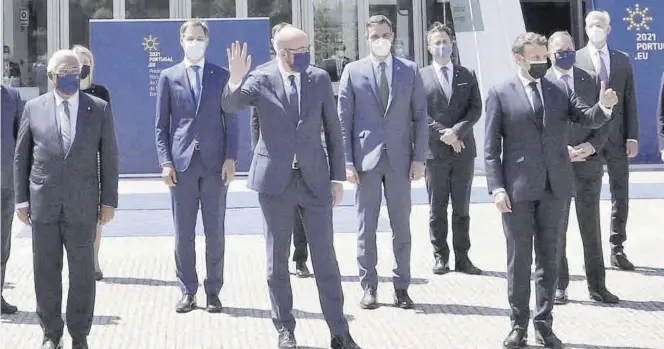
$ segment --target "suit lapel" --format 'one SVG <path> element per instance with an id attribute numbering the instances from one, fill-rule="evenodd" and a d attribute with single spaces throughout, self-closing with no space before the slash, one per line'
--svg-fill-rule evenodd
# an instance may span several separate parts
<path id="1" fill-rule="evenodd" d="M 582 50 L 578 51 L 577 56 L 576 58 L 579 63 L 579 66 L 584 69 L 592 71 L 596 73 L 598 73 L 595 69 L 595 68 L 590 56 L 589 50 L 586 46 Z"/>
<path id="2" fill-rule="evenodd" d="M 433 80 L 434 86 L 436 86 L 442 101 L 443 107 L 443 108 L 447 108 L 449 105 L 448 99 L 443 89 L 439 79 L 438 74 L 435 69 L 433 65 L 430 65 L 428 71 L 429 76 Z"/>
<path id="3" fill-rule="evenodd" d="M 49 120 L 49 128 L 53 130 L 53 136 L 55 141 L 59 146 L 60 154 L 63 158 L 65 157 L 64 146 L 62 139 L 61 132 L 61 126 L 59 120 L 58 121 L 59 116 L 56 109 L 54 92 L 49 92 L 49 96 L 45 99 L 43 109 L 46 115 L 51 116 L 46 120 Z"/>
<path id="4" fill-rule="evenodd" d="M 304 119 L 307 114 L 309 108 L 311 104 L 309 102 L 311 98 L 309 98 L 311 91 L 312 93 L 311 80 L 311 75 L 312 73 L 311 68 L 307 68 L 305 72 L 300 74 L 300 119 Z"/>
<path id="5" fill-rule="evenodd" d="M 528 118 L 534 123 L 536 127 L 541 130 L 541 127 L 539 123 L 536 119 L 536 117 L 525 90 L 526 87 L 524 87 L 519 77 L 517 75 L 512 82 L 512 87 L 516 95 L 520 101 L 524 110 L 527 110 Z"/>
<path id="6" fill-rule="evenodd" d="M 65 159 L 68 158 L 75 148 L 81 141 L 80 139 L 84 137 L 84 133 L 87 128 L 88 130 L 89 115 L 91 111 L 91 106 L 90 99 L 83 93 L 79 93 L 79 104 L 77 112 L 76 123 L 76 130 L 74 138 L 68 152 L 65 156 Z"/>
<path id="7" fill-rule="evenodd" d="M 288 99 L 285 94 L 285 90 L 284 83 L 282 76 L 277 63 L 271 65 L 270 68 L 273 72 L 269 75 L 270 81 L 274 89 L 275 94 L 282 105 L 282 107 L 286 115 L 290 115 L 288 111 L 289 111 L 289 103 Z M 295 121 L 298 119 L 291 118 Z"/>
<path id="8" fill-rule="evenodd" d="M 202 89 L 201 93 L 200 100 L 197 106 L 196 113 L 197 114 L 199 109 L 203 104 L 204 99 L 210 92 L 214 90 L 211 85 L 215 82 L 213 81 L 212 76 L 214 72 L 210 64 L 206 62 L 203 69 L 203 74 L 201 75 L 202 83 Z"/>
<path id="9" fill-rule="evenodd" d="M 607 90 L 612 85 L 614 78 L 616 70 L 617 71 L 615 51 L 608 48 L 606 49 L 609 51 L 610 61 L 610 65 L 609 63 L 610 68 L 609 77 L 609 86 L 606 86 Z"/>
<path id="10" fill-rule="evenodd" d="M 379 107 L 382 109 L 383 107 L 380 97 L 380 94 L 378 89 L 377 80 L 370 57 L 365 57 L 363 63 L 364 69 L 364 74 L 367 81 L 371 87 L 375 100 Z"/>
<path id="11" fill-rule="evenodd" d="M 553 100 L 552 91 L 553 85 L 550 81 L 545 78 L 540 80 L 541 82 L 543 105 L 544 108 L 543 123 L 542 127 L 546 127 L 548 114 L 547 112 L 548 108 L 546 107 L 551 104 Z"/>
<path id="12" fill-rule="evenodd" d="M 405 71 L 403 63 L 397 58 L 393 56 L 392 61 L 393 59 L 392 66 L 392 78 L 390 90 L 390 94 L 388 100 L 388 104 L 386 108 L 385 114 L 389 113 L 389 110 L 392 105 L 395 98 L 399 95 L 398 90 L 400 85 L 399 82 L 404 80 L 403 75 Z"/>
<path id="13" fill-rule="evenodd" d="M 196 108 L 195 101 L 193 93 L 193 91 L 188 75 L 187 68 L 186 68 L 184 63 L 180 63 L 179 65 L 180 69 L 180 73 L 178 75 L 178 79 L 181 85 L 186 88 L 189 93 L 190 100 L 195 110 Z"/>
<path id="14" fill-rule="evenodd" d="M 453 66 L 452 82 L 451 80 L 450 85 L 450 92 L 451 96 L 449 97 L 450 105 L 452 102 L 452 98 L 454 97 L 454 93 L 456 89 L 457 81 L 458 83 L 459 71 L 458 67 L 455 63 Z"/>

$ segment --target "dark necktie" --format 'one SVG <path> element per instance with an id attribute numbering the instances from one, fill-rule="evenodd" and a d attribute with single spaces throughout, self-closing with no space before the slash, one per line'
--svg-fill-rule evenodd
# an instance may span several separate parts
<path id="1" fill-rule="evenodd" d="M 386 111 L 389 99 L 389 85 L 386 73 L 386 63 L 381 61 L 379 65 L 380 71 L 380 93 L 381 101 L 383 105 L 383 110 Z"/>
<path id="2" fill-rule="evenodd" d="M 295 75 L 290 75 L 289 78 L 288 76 L 290 85 L 287 93 L 291 111 L 295 113 L 298 117 L 299 119 L 299 99 L 298 92 L 295 79 Z"/>
<path id="3" fill-rule="evenodd" d="M 533 93 L 533 109 L 535 114 L 538 119 L 538 121 L 542 122 L 544 114 L 544 108 L 542 98 L 537 87 L 537 82 L 534 81 L 528 84 L 531 88 Z"/>
<path id="4" fill-rule="evenodd" d="M 609 77 L 605 62 L 603 58 L 603 54 L 602 51 L 598 51 L 599 60 L 600 66 L 599 76 L 601 81 L 603 81 L 607 86 L 609 82 Z"/>
<path id="5" fill-rule="evenodd" d="M 443 90 L 448 100 L 448 103 L 451 98 L 452 91 L 448 73 L 449 72 L 449 68 L 445 66 L 441 68 L 441 70 L 443 78 Z"/>
<path id="6" fill-rule="evenodd" d="M 69 101 L 62 101 L 64 112 L 64 116 L 61 120 L 61 132 L 64 150 L 67 153 L 72 143 L 71 132 L 70 114 L 69 105 Z"/>

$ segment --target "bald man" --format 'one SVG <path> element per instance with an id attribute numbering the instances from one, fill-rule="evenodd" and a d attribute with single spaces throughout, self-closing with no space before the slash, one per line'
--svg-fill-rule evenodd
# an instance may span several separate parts
<path id="1" fill-rule="evenodd" d="M 62 50 L 55 52 L 48 63 L 48 76 L 55 87 L 54 91 L 30 100 L 25 106 L 18 134 L 14 162 L 14 179 L 16 207 L 19 219 L 32 227 L 34 275 L 38 317 L 44 333 L 42 349 L 61 348 L 64 325 L 61 314 L 62 288 L 63 245 L 67 253 L 69 274 L 69 287 L 66 313 L 67 325 L 75 349 L 88 349 L 87 339 L 92 325 L 95 297 L 94 243 L 97 223 L 105 224 L 113 218 L 118 201 L 118 155 L 111 108 L 105 101 L 79 91 L 80 63 L 74 51 Z M 98 160 L 101 171 L 98 176 Z"/>
<path id="2" fill-rule="evenodd" d="M 275 39 L 276 64 L 264 66 L 249 73 L 252 58 L 247 55 L 247 47 L 237 42 L 228 49 L 230 80 L 222 96 L 222 108 L 232 113 L 253 105 L 257 110 L 261 137 L 257 141 L 249 174 L 248 187 L 258 192 L 260 205 L 267 224 L 266 242 L 268 286 L 272 305 L 272 318 L 279 334 L 278 349 L 297 348 L 294 334 L 295 320 L 292 314 L 293 301 L 288 269 L 289 248 L 296 210 L 300 209 L 311 252 L 311 256 L 323 314 L 332 335 L 331 344 L 332 349 L 358 349 L 349 332 L 343 309 L 344 302 L 339 270 L 333 243 L 332 208 L 341 202 L 343 194 L 341 182 L 345 180 L 344 153 L 340 125 L 336 112 L 332 84 L 327 73 L 311 65 L 309 37 L 300 29 L 291 26 L 283 28 Z M 321 126 L 324 130 L 328 156 L 324 152 L 320 138 Z"/>

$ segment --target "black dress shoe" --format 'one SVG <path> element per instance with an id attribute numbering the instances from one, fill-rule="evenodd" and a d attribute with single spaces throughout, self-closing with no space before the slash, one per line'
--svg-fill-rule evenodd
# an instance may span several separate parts
<path id="1" fill-rule="evenodd" d="M 413 300 L 408 296 L 407 290 L 395 290 L 394 301 L 395 306 L 396 306 L 402 309 L 412 309 L 414 304 Z"/>
<path id="2" fill-rule="evenodd" d="M 18 308 L 15 306 L 10 304 L 5 301 L 4 297 L 2 297 L 1 302 L 1 314 L 14 314 L 18 312 Z"/>
<path id="3" fill-rule="evenodd" d="M 563 290 L 557 289 L 555 294 L 554 303 L 554 304 L 559 305 L 567 304 L 569 300 L 568 299 L 568 295 L 566 290 Z"/>
<path id="4" fill-rule="evenodd" d="M 278 349 L 296 349 L 297 347 L 295 337 L 293 332 L 285 329 L 280 329 L 279 332 L 278 345 Z"/>
<path id="5" fill-rule="evenodd" d="M 296 262 L 296 273 L 297 277 L 302 278 L 307 278 L 311 276 L 311 274 L 307 266 L 306 262 Z"/>
<path id="6" fill-rule="evenodd" d="M 591 299 L 598 302 L 610 304 L 614 304 L 619 303 L 619 297 L 618 297 L 607 290 L 605 289 L 601 289 L 603 290 L 593 291 L 589 291 L 589 295 Z"/>
<path id="7" fill-rule="evenodd" d="M 191 311 L 195 309 L 196 307 L 196 301 L 194 296 L 189 294 L 185 294 L 181 300 L 176 304 L 176 312 L 179 313 L 186 313 Z"/>
<path id="8" fill-rule="evenodd" d="M 206 311 L 210 313 L 218 313 L 222 312 L 222 304 L 218 296 L 213 294 L 209 294 L 208 296 L 207 294 L 207 302 Z"/>
<path id="9" fill-rule="evenodd" d="M 95 279 L 96 281 L 100 281 L 102 280 L 104 276 L 102 271 L 95 271 Z"/>
<path id="10" fill-rule="evenodd" d="M 79 338 L 73 338 L 72 341 L 72 349 L 89 349 L 88 343 L 86 338 L 82 338 L 78 339 Z"/>
<path id="11" fill-rule="evenodd" d="M 524 329 L 514 328 L 503 342 L 503 349 L 518 349 L 527 346 L 527 331 Z"/>
<path id="12" fill-rule="evenodd" d="M 433 268 L 432 269 L 433 273 L 437 275 L 442 275 L 446 274 L 451 271 L 448 263 L 439 258 L 437 258 Z"/>
<path id="13" fill-rule="evenodd" d="M 56 341 L 46 338 L 44 338 L 43 342 L 40 348 L 41 349 L 62 349 L 63 345 L 62 340 Z"/>
<path id="14" fill-rule="evenodd" d="M 455 263 L 455 271 L 460 272 L 471 275 L 478 275 L 482 274 L 482 270 L 476 267 L 468 258 L 462 260 L 457 263 Z"/>
<path id="15" fill-rule="evenodd" d="M 563 349 L 565 348 L 562 342 L 553 332 L 550 328 L 535 328 L 535 335 L 536 343 L 540 345 L 544 346 L 545 349 Z"/>
<path id="16" fill-rule="evenodd" d="M 361 299 L 360 306 L 363 309 L 369 309 L 369 310 L 378 308 L 377 295 L 377 288 L 375 287 L 369 287 L 365 290 L 363 298 Z"/>
<path id="17" fill-rule="evenodd" d="M 348 332 L 342 335 L 340 335 L 334 336 L 331 341 L 331 348 L 334 349 L 361 349 L 354 341 L 350 334 Z"/>
<path id="18" fill-rule="evenodd" d="M 629 271 L 633 271 L 635 268 L 633 264 L 628 260 L 625 254 L 626 253 L 619 251 L 621 252 L 616 252 L 612 253 L 610 261 L 612 266 L 616 267 L 622 270 Z"/>

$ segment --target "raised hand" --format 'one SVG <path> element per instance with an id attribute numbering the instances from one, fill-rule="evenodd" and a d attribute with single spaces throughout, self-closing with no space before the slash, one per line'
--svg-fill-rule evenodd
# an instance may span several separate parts
<path id="1" fill-rule="evenodd" d="M 606 89 L 606 84 L 603 80 L 601 83 L 601 87 L 599 99 L 599 103 L 606 108 L 611 108 L 617 104 L 618 102 L 618 98 L 616 92 L 612 89 Z"/>
<path id="2" fill-rule="evenodd" d="M 235 84 L 241 83 L 244 77 L 249 71 L 251 67 L 251 57 L 248 53 L 246 41 L 241 46 L 239 40 L 232 43 L 230 48 L 227 48 L 228 65 L 230 74 L 229 82 Z"/>

